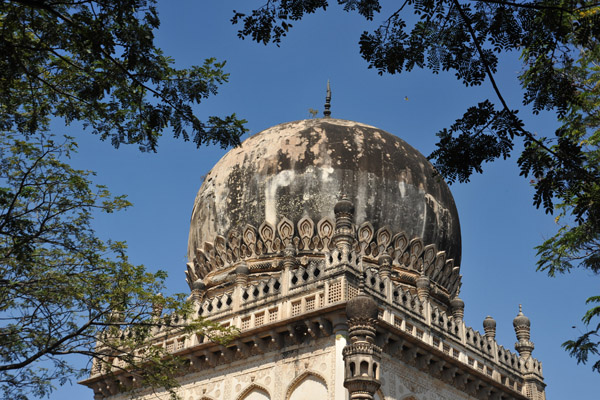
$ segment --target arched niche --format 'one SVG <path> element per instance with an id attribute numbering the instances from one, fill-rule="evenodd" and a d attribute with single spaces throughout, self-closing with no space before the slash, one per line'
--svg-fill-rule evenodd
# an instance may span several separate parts
<path id="1" fill-rule="evenodd" d="M 270 400 L 270 395 L 266 389 L 256 384 L 252 384 L 241 393 L 237 398 L 237 400 Z"/>
<path id="2" fill-rule="evenodd" d="M 286 400 L 307 400 L 326 399 L 328 396 L 327 386 L 324 379 L 321 375 L 311 372 L 306 372 L 296 378 L 289 387 L 286 396 Z"/>

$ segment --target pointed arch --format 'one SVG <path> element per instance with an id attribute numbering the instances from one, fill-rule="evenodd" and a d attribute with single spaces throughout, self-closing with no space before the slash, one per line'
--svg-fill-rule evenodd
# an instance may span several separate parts
<path id="1" fill-rule="evenodd" d="M 302 400 L 306 399 L 308 400 L 320 398 L 327 398 L 328 390 L 326 379 L 321 374 L 310 371 L 305 371 L 291 382 L 287 390 L 285 398 L 287 400 Z"/>
<path id="2" fill-rule="evenodd" d="M 241 394 L 236 397 L 236 400 L 270 400 L 271 397 L 267 389 L 260 385 L 253 383 L 246 388 L 241 392 Z"/>

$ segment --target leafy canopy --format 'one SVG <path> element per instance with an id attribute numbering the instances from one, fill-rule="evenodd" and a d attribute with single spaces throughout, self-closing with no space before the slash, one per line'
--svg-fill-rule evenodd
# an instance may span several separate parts
<path id="1" fill-rule="evenodd" d="M 518 158 L 521 175 L 529 178 L 534 190 L 533 205 L 555 215 L 559 228 L 556 234 L 538 246 L 538 269 L 553 275 L 579 267 L 600 273 L 600 125 L 600 3 L 588 0 L 527 0 L 518 2 L 506 0 L 403 0 L 386 16 L 372 32 L 363 32 L 359 40 L 361 56 L 381 74 L 410 72 L 414 67 L 430 69 L 434 73 L 450 71 L 466 86 L 480 85 L 487 80 L 493 88 L 493 97 L 474 104 L 449 127 L 439 131 L 437 148 L 430 156 L 437 170 L 450 182 L 467 182 L 473 173 L 483 173 L 483 163 L 511 156 L 518 141 L 525 147 Z M 237 35 L 265 44 L 273 42 L 278 45 L 294 23 L 308 14 L 327 9 L 330 4 L 325 0 L 269 0 L 249 13 L 235 11 L 231 22 L 242 25 Z M 554 112 L 560 125 L 557 130 L 540 136 L 529 131 L 519 116 L 519 107 L 508 104 L 495 77 L 502 53 L 520 52 L 523 68 L 519 76 L 523 92 L 522 105 L 530 108 L 535 114 L 545 111 Z M 600 307 L 593 307 L 582 319 L 591 329 L 581 337 L 563 345 L 579 362 L 588 363 L 588 356 L 600 356 L 600 323 L 594 327 L 600 316 Z M 371 21 L 383 9 L 380 0 L 337 0 L 345 11 L 356 12 Z M 600 372 L 600 360 L 593 364 L 593 369 Z M 593 296 L 587 303 L 598 303 L 598 296 Z"/>
<path id="2" fill-rule="evenodd" d="M 147 346 L 147 352 L 141 355 L 134 351 L 146 344 L 158 327 L 195 332 L 206 331 L 223 334 L 223 338 L 232 333 L 204 320 L 192 318 L 192 305 L 179 297 L 161 297 L 165 272 L 151 273 L 129 262 L 122 242 L 102 242 L 90 227 L 94 212 L 112 212 L 130 206 L 123 196 L 112 197 L 104 186 L 92 186 L 90 172 L 75 170 L 62 160 L 75 151 L 75 143 L 68 137 L 62 144 L 46 138 L 23 140 L 11 135 L 5 135 L 0 138 L 0 304 L 0 388 L 4 398 L 27 398 L 27 392 L 42 397 L 51 393 L 53 380 L 63 384 L 72 377 L 80 377 L 89 370 L 68 362 L 67 355 L 80 354 L 92 357 L 96 366 L 112 366 L 115 359 L 125 360 L 120 368 L 129 370 L 147 385 L 171 388 L 176 386 L 173 373 L 178 360 L 166 357 L 161 347 Z M 157 307 L 164 310 L 164 316 L 157 312 Z"/>
<path id="3" fill-rule="evenodd" d="M 12 129 L 23 134 L 32 134 L 46 126 L 49 117 L 60 118 L 67 122 L 80 121 L 103 139 L 110 139 L 115 148 L 122 144 L 137 144 L 143 150 L 155 151 L 158 139 L 166 128 L 171 128 L 175 136 L 193 140 L 198 145 L 213 143 L 226 147 L 240 144 L 239 137 L 245 132 L 244 123 L 233 114 L 225 117 L 210 116 L 204 123 L 193 114 L 192 106 L 217 93 L 217 88 L 229 78 L 224 69 L 225 63 L 209 58 L 201 65 L 183 69 L 173 68 L 173 60 L 154 45 L 154 31 L 160 23 L 153 0 L 65 1 L 21 0 L 17 1 L 3 1 L 0 5 L 0 62 L 1 129 L 6 131 Z"/>
<path id="4" fill-rule="evenodd" d="M 193 107 L 217 92 L 219 86 L 228 80 L 223 63 L 209 58 L 202 65 L 178 70 L 154 43 L 154 31 L 160 26 L 154 0 L 55 1 L 37 0 L 18 0 L 0 2 L 0 391 L 3 398 L 25 399 L 30 394 L 41 397 L 49 394 L 56 383 L 63 384 L 72 378 L 84 376 L 90 369 L 72 364 L 71 354 L 90 356 L 95 366 L 108 375 L 125 369 L 142 385 L 166 388 L 175 393 L 175 374 L 181 366 L 181 360 L 166 353 L 162 347 L 150 342 L 157 332 L 203 333 L 225 340 L 235 333 L 192 315 L 193 305 L 181 296 L 161 297 L 165 272 L 152 273 L 128 261 L 125 244 L 117 241 L 104 242 L 96 236 L 92 226 L 92 215 L 126 208 L 130 205 L 123 196 L 112 196 L 104 186 L 93 186 L 91 172 L 74 169 L 69 164 L 69 157 L 77 146 L 72 138 L 57 140 L 50 132 L 50 123 L 78 123 L 103 139 L 110 139 L 113 145 L 136 144 L 143 151 L 156 151 L 159 137 L 168 129 L 185 140 L 193 140 L 197 146 L 210 143 L 226 147 L 239 144 L 245 122 L 233 114 L 225 117 L 212 116 L 203 122 L 193 114 Z"/>

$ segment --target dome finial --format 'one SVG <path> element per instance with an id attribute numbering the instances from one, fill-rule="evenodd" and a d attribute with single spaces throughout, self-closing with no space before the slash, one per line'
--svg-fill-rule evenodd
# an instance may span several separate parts
<path id="1" fill-rule="evenodd" d="M 323 112 L 324 118 L 330 118 L 331 114 L 330 108 L 331 106 L 330 101 L 331 103 L 331 94 L 330 83 L 328 79 L 327 84 L 327 88 L 326 101 L 324 106 L 324 110 Z"/>

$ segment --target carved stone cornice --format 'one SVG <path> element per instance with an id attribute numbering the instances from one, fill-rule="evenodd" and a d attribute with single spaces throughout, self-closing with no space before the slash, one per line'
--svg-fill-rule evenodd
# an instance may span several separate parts
<path id="1" fill-rule="evenodd" d="M 387 354 L 391 357 L 396 359 L 400 358 L 406 363 L 420 370 L 425 371 L 460 390 L 468 393 L 477 398 L 488 399 L 494 396 L 504 399 L 527 400 L 526 396 L 503 382 L 499 382 L 495 376 L 491 376 L 467 364 L 437 348 L 383 321 L 378 322 L 384 332 L 393 332 L 390 341 L 395 344 L 384 347 L 383 354 Z M 506 371 L 506 377 L 509 377 L 521 387 L 526 383 L 522 376 Z"/>
<path id="2" fill-rule="evenodd" d="M 313 341 L 324 339 L 333 336 L 332 323 L 343 316 L 344 303 L 340 303 L 318 310 L 243 331 L 232 342 L 225 346 L 208 341 L 204 341 L 173 352 L 173 355 L 189 360 L 187 369 L 182 369 L 178 375 L 184 375 L 191 372 L 199 372 L 216 368 L 224 368 L 232 363 L 240 361 L 256 356 L 260 357 L 268 353 L 279 352 L 302 348 Z M 116 369 L 106 373 L 94 375 L 78 383 L 91 387 L 101 398 L 120 393 L 122 382 L 132 382 L 132 372 L 122 369 Z"/>
<path id="3" fill-rule="evenodd" d="M 286 264 L 290 268 L 289 254 L 294 254 L 297 260 L 321 259 L 333 256 L 332 262 L 341 262 L 341 256 L 348 257 L 350 253 L 356 254 L 346 262 L 352 264 L 356 257 L 362 258 L 363 262 L 376 269 L 382 268 L 385 277 L 414 286 L 416 278 L 421 275 L 429 277 L 432 287 L 432 295 L 437 297 L 446 304 L 456 293 L 460 287 L 460 268 L 454 265 L 453 259 L 446 259 L 446 253 L 432 244 L 425 244 L 420 237 L 409 238 L 404 232 L 393 233 L 388 227 L 382 227 L 376 231 L 371 223 L 367 221 L 357 226 L 348 219 L 344 219 L 345 225 L 336 228 L 336 221 L 326 217 L 316 223 L 306 216 L 295 223 L 282 216 L 276 227 L 265 221 L 257 228 L 248 224 L 242 231 L 233 230 L 224 235 L 217 235 L 212 242 L 205 242 L 202 247 L 195 250 L 193 259 L 187 264 L 186 279 L 191 289 L 195 281 L 203 281 L 208 289 L 227 279 L 235 280 L 234 268 L 241 262 L 247 263 L 250 272 L 282 270 Z M 333 244 L 334 237 L 341 241 L 343 250 L 338 254 Z M 380 256 L 385 256 L 387 261 L 380 265 Z"/>

